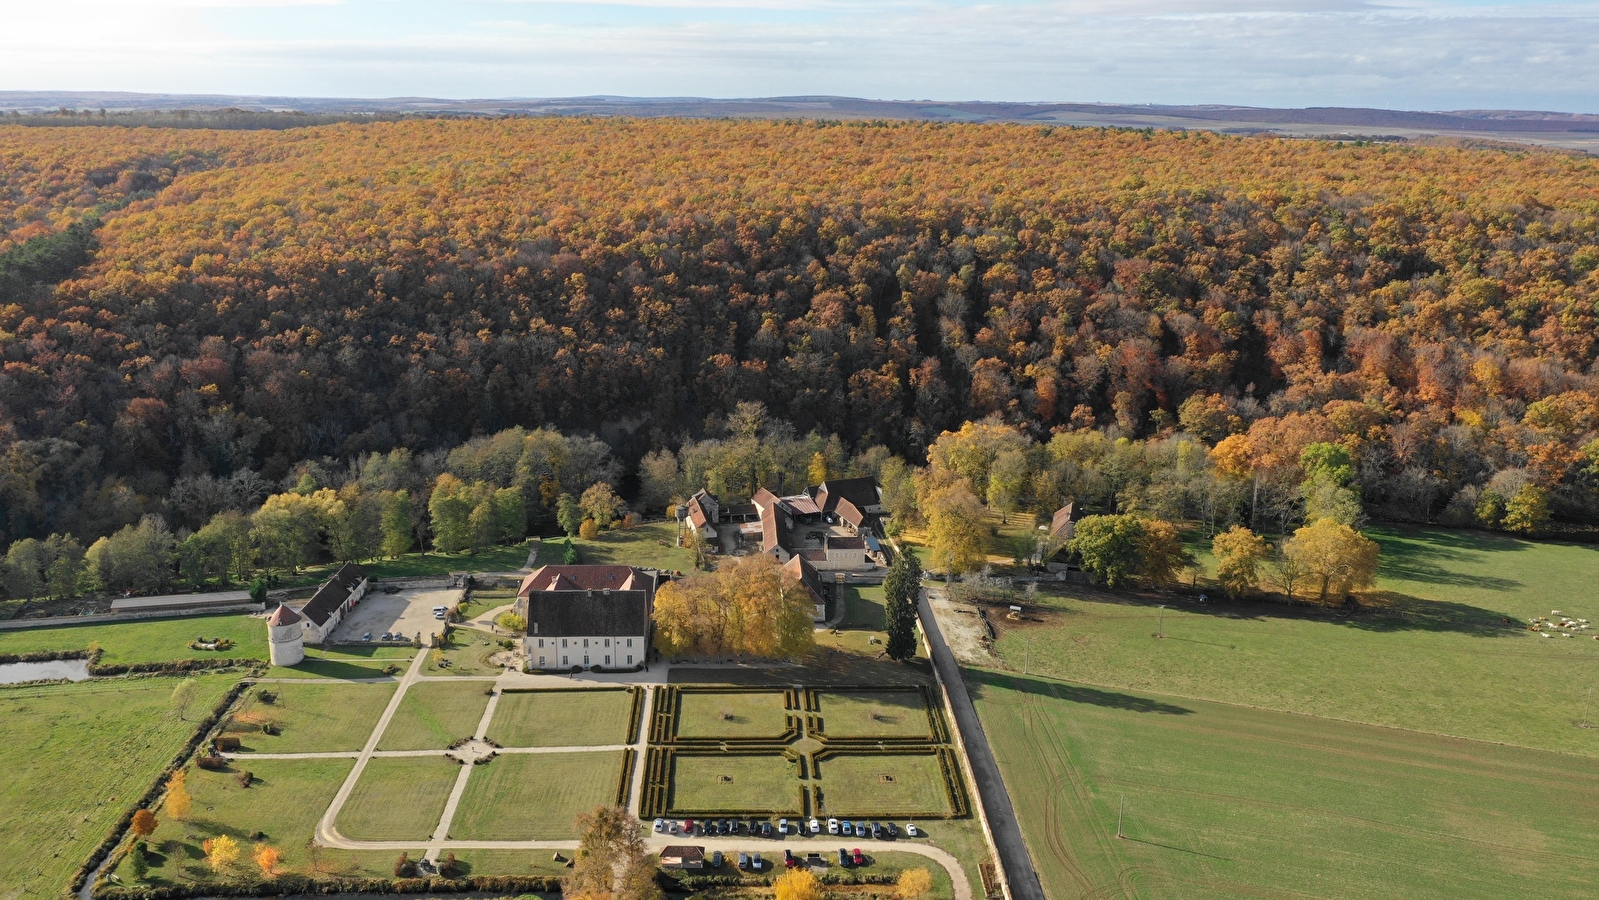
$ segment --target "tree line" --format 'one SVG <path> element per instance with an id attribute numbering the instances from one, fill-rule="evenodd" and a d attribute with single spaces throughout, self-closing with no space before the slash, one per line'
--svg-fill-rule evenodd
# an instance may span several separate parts
<path id="1" fill-rule="evenodd" d="M 1321 441 L 1350 442 L 1363 506 L 1375 515 L 1521 526 L 1546 511 L 1558 523 L 1593 523 L 1599 250 L 1591 227 L 1599 207 L 1595 160 L 1539 151 L 1401 147 L 1006 125 L 694 121 L 442 120 L 341 124 L 281 131 L 0 127 L 0 253 L 58 257 L 72 270 L 28 264 L 0 295 L 0 543 L 72 533 L 88 544 L 158 513 L 176 530 L 197 529 L 234 493 L 259 502 L 309 459 L 355 460 L 405 447 L 424 456 L 515 425 L 594 431 L 626 473 L 614 489 L 633 498 L 639 462 L 670 447 L 689 481 L 699 477 L 683 442 L 722 436 L 741 402 L 758 402 L 801 435 L 838 435 L 843 447 L 879 446 L 917 466 L 941 433 L 994 415 L 1040 445 L 1065 432 L 1160 445 L 1185 432 L 1208 444 L 1239 434 L 1249 439 L 1247 495 L 1256 527 L 1299 502 L 1269 451 L 1270 429 L 1312 429 Z M 819 451 L 834 465 L 845 455 L 824 446 L 795 459 L 755 459 L 716 470 L 732 495 L 775 466 L 792 476 Z M 85 256 L 73 228 L 94 233 Z"/>

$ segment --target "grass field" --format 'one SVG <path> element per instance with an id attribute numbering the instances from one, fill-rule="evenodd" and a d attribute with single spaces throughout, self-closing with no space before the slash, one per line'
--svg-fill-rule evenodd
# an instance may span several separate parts
<path id="1" fill-rule="evenodd" d="M 374 561 L 362 564 L 373 580 L 449 574 L 459 572 L 514 572 L 523 566 L 530 551 L 527 541 L 516 544 L 490 547 L 475 553 L 409 553 L 398 558 Z M 305 568 L 298 575 L 284 580 L 285 586 L 320 584 L 328 579 L 340 567 L 340 562 Z"/>
<path id="2" fill-rule="evenodd" d="M 1368 603 L 1381 606 L 1352 615 L 1265 602 L 1197 604 L 1191 597 L 1073 589 L 1068 596 L 1042 596 L 1034 621 L 1017 627 L 996 615 L 998 653 L 1009 665 L 1076 681 L 1118 689 L 1151 690 L 1599 757 L 1599 729 L 1580 728 L 1586 695 L 1599 681 L 1599 642 L 1588 637 L 1547 639 L 1525 630 L 1523 619 L 1558 609 L 1571 616 L 1599 619 L 1599 547 L 1537 543 L 1489 534 L 1420 529 L 1373 531 L 1383 548 L 1382 578 Z M 1161 627 L 1156 603 L 1165 603 L 1163 641 L 1152 637 Z"/>
<path id="3" fill-rule="evenodd" d="M 783 695 L 778 691 L 745 692 L 700 692 L 686 691 L 680 695 L 676 732 L 680 737 L 753 737 L 778 736 L 784 732 L 788 714 L 783 705 Z"/>
<path id="4" fill-rule="evenodd" d="M 467 676 L 497 676 L 503 673 L 503 668 L 489 664 L 488 658 L 501 649 L 496 639 L 483 632 L 473 629 L 456 627 L 451 629 L 447 644 L 439 650 L 427 650 L 429 660 L 422 674 L 430 676 L 446 675 Z M 447 666 L 440 666 L 440 660 L 449 662 Z"/>
<path id="5" fill-rule="evenodd" d="M 618 751 L 526 754 L 505 754 L 474 768 L 451 826 L 450 838 L 488 840 L 569 839 L 577 837 L 572 825 L 577 814 L 615 803 L 621 771 L 622 752 Z"/>
<path id="6" fill-rule="evenodd" d="M 825 693 L 820 696 L 824 732 L 831 737 L 925 737 L 931 740 L 930 727 L 926 706 L 920 693 L 914 690 L 892 691 L 874 691 Z"/>
<path id="7" fill-rule="evenodd" d="M 73 872 L 133 801 L 142 795 L 193 732 L 197 724 L 220 700 L 234 680 L 224 676 L 201 677 L 199 694 L 184 722 L 171 714 L 170 696 L 178 680 L 167 678 L 128 679 L 0 688 L 0 771 L 0 832 L 9 851 L 0 854 L 0 898 L 58 898 Z"/>
<path id="8" fill-rule="evenodd" d="M 293 667 L 270 666 L 265 676 L 270 678 L 355 679 L 390 677 L 399 678 L 418 650 L 407 647 L 343 647 L 333 648 L 305 647 L 305 660 Z M 395 669 L 391 674 L 384 671 L 390 668 Z"/>
<path id="9" fill-rule="evenodd" d="M 573 539 L 573 545 L 578 551 L 580 563 L 588 565 L 628 565 L 643 568 L 656 568 L 688 572 L 693 570 L 692 552 L 676 547 L 677 524 L 671 520 L 646 524 L 630 530 L 614 530 L 603 533 L 593 540 Z M 538 561 L 542 564 L 560 563 L 564 538 L 546 539 Z"/>
<path id="10" fill-rule="evenodd" d="M 295 753 L 304 752 L 353 751 L 362 749 L 396 688 L 395 684 L 352 684 L 308 681 L 304 683 L 277 683 L 255 687 L 236 710 L 226 730 L 240 738 L 243 752 Z M 282 734 L 268 735 L 260 727 L 267 722 L 276 723 Z M 268 704 L 257 699 L 263 689 L 277 695 L 274 703 Z"/>
<path id="11" fill-rule="evenodd" d="M 889 755 L 866 753 L 834 756 L 817 764 L 824 797 L 823 808 L 827 815 L 855 817 L 918 817 L 947 815 L 950 807 L 938 761 L 934 755 Z"/>
<path id="12" fill-rule="evenodd" d="M 259 831 L 266 835 L 265 842 L 281 851 L 280 871 L 308 873 L 312 863 L 306 847 L 318 821 L 351 768 L 353 759 L 311 759 L 307 760 L 261 760 L 237 765 L 250 770 L 256 779 L 248 790 L 240 787 L 233 772 L 213 772 L 190 767 L 187 784 L 194 801 L 189 815 L 182 821 L 173 821 L 158 813 L 159 826 L 149 839 L 150 848 L 160 854 L 147 882 L 153 884 L 180 884 L 211 883 L 218 880 L 205 862 L 202 842 L 225 833 L 237 841 L 243 852 L 234 869 L 240 874 L 257 870 L 249 856 L 254 845 L 249 836 Z M 390 873 L 387 853 L 357 854 L 323 849 L 318 851 L 317 862 L 324 871 L 384 877 Z M 116 871 L 126 884 L 133 880 L 125 859 Z"/>
<path id="13" fill-rule="evenodd" d="M 672 767 L 670 796 L 667 808 L 675 814 L 704 812 L 797 813 L 802 809 L 801 782 L 797 779 L 795 766 L 779 754 L 746 754 L 730 753 L 711 755 L 676 754 Z"/>
<path id="14" fill-rule="evenodd" d="M 442 756 L 430 757 L 375 757 L 370 759 L 340 813 L 336 825 L 345 837 L 356 840 L 426 840 L 433 835 L 462 766 Z"/>
<path id="15" fill-rule="evenodd" d="M 1591 853 L 1591 823 L 1599 812 L 1599 774 L 1586 758 L 1147 693 L 1090 688 L 1043 679 L 968 672 L 968 683 L 1010 788 L 1046 893 L 1053 898 L 1130 897 L 1517 898 L 1589 897 L 1599 874 L 1599 862 Z M 1125 840 L 1115 840 L 1117 812 L 1126 797 Z"/>
<path id="16" fill-rule="evenodd" d="M 235 614 L 166 619 L 150 619 L 125 622 L 66 625 L 0 632 L 0 654 L 88 649 L 95 643 L 102 647 L 101 665 L 152 663 L 183 659 L 267 659 L 266 627 L 261 619 Z M 188 643 L 200 636 L 229 638 L 236 646 L 226 651 L 190 650 Z"/>
<path id="17" fill-rule="evenodd" d="M 505 747 L 553 747 L 622 744 L 627 740 L 632 710 L 632 694 L 625 690 L 570 690 L 502 694 L 486 735 Z"/>
<path id="18" fill-rule="evenodd" d="M 452 682 L 424 682 L 415 682 L 409 687 L 379 740 L 378 750 L 405 750 L 444 749 L 457 739 L 475 736 L 476 730 L 490 699 L 486 692 L 492 689 L 492 683 L 472 681 Z"/>

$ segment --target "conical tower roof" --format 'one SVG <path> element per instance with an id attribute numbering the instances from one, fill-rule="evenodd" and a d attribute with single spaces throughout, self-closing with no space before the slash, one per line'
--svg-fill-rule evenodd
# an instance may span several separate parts
<path id="1" fill-rule="evenodd" d="M 303 617 L 291 608 L 285 605 L 281 605 L 267 618 L 267 624 L 272 627 L 297 624 L 303 621 Z"/>

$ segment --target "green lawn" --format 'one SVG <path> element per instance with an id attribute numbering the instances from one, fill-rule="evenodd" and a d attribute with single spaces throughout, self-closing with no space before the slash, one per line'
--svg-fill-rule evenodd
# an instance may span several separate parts
<path id="1" fill-rule="evenodd" d="M 851 817 L 915 817 L 948 815 L 950 807 L 938 760 L 934 755 L 863 754 L 835 756 L 817 763 L 823 795 L 823 808 L 827 815 Z"/>
<path id="2" fill-rule="evenodd" d="M 494 589 L 492 590 L 474 590 L 471 595 L 471 599 L 460 607 L 463 619 L 470 620 L 494 609 L 515 603 L 517 590 L 511 589 Z"/>
<path id="3" fill-rule="evenodd" d="M 451 682 L 434 682 L 422 681 L 410 685 L 379 741 L 378 750 L 405 750 L 444 749 L 457 739 L 475 736 L 476 730 L 489 701 L 488 691 L 492 689 L 492 683 L 471 681 Z"/>
<path id="4" fill-rule="evenodd" d="M 802 782 L 798 780 L 795 766 L 779 754 L 740 754 L 690 755 L 678 753 L 674 758 L 668 807 L 673 815 L 706 814 L 741 812 L 748 814 L 796 814 L 802 809 L 801 790 Z"/>
<path id="5" fill-rule="evenodd" d="M 427 840 L 433 835 L 462 766 L 442 756 L 431 757 L 375 757 L 370 759 L 338 817 L 337 828 L 345 837 L 356 840 Z"/>
<path id="6" fill-rule="evenodd" d="M 675 734 L 682 737 L 774 737 L 784 734 L 788 713 L 784 708 L 783 693 L 776 691 L 727 692 L 706 692 L 684 691 L 681 695 Z"/>
<path id="7" fill-rule="evenodd" d="M 244 752 L 288 753 L 302 752 L 354 751 L 362 749 L 396 689 L 396 684 L 354 684 L 309 681 L 302 683 L 275 683 L 256 686 L 236 710 L 226 730 L 240 737 Z M 272 735 L 262 732 L 262 726 L 270 721 L 281 729 L 281 734 Z M 276 694 L 276 699 L 269 704 L 259 699 L 262 690 Z"/>
<path id="8" fill-rule="evenodd" d="M 523 693 L 509 692 L 502 694 L 486 735 L 505 747 L 552 747 L 621 744 L 626 742 L 633 708 L 631 693 L 625 690 L 558 690 Z"/>
<path id="9" fill-rule="evenodd" d="M 932 737 L 927 710 L 920 692 L 912 690 L 892 691 L 872 691 L 825 693 L 820 697 L 824 733 L 833 738 L 857 737 Z"/>
<path id="10" fill-rule="evenodd" d="M 468 676 L 498 676 L 505 670 L 501 667 L 490 665 L 488 661 L 489 657 L 502 649 L 497 639 L 484 632 L 468 628 L 452 627 L 447 644 L 441 650 L 427 650 L 429 660 L 425 667 L 423 674 L 430 676 L 445 675 Z M 440 666 L 440 660 L 449 662 L 447 666 Z"/>
<path id="11" fill-rule="evenodd" d="M 218 880 L 205 862 L 202 842 L 225 833 L 239 843 L 242 853 L 231 874 L 259 874 L 250 857 L 255 844 L 249 836 L 259 831 L 267 835 L 263 842 L 281 851 L 280 872 L 309 873 L 312 864 L 306 845 L 315 832 L 316 825 L 354 763 L 347 759 L 311 759 L 307 760 L 262 760 L 236 764 L 251 771 L 256 779 L 248 789 L 239 787 L 235 771 L 213 772 L 190 767 L 187 784 L 193 799 L 190 814 L 182 821 L 173 821 L 158 813 L 159 825 L 148 843 L 159 855 L 147 881 L 152 885 L 209 883 Z M 392 873 L 390 853 L 354 853 L 321 849 L 316 859 L 323 872 L 384 877 Z M 132 873 L 125 859 L 115 871 L 125 883 L 132 883 Z"/>
<path id="12" fill-rule="evenodd" d="M 172 714 L 171 697 L 176 678 L 117 679 L 70 684 L 0 687 L 0 771 L 0 830 L 10 851 L 0 855 L 0 898 L 59 898 L 72 873 L 132 803 L 148 788 L 234 681 L 222 675 L 199 678 L 200 692 L 183 722 Z"/>
<path id="13" fill-rule="evenodd" d="M 574 852 L 570 850 L 496 850 L 469 849 L 455 851 L 457 862 L 464 867 L 466 874 L 493 874 L 536 875 L 552 877 L 563 877 L 571 874 L 571 869 L 564 863 L 554 862 L 554 856 L 558 853 L 570 861 Z"/>
<path id="14" fill-rule="evenodd" d="M 859 876 L 873 876 L 886 875 L 896 877 L 905 870 L 918 868 L 927 870 L 932 880 L 932 888 L 925 897 L 929 900 L 953 900 L 953 890 L 950 876 L 943 866 L 925 856 L 907 852 L 885 851 L 866 855 L 868 865 L 851 869 L 852 873 Z M 830 864 L 836 863 L 836 847 L 832 847 L 833 855 L 828 860 Z M 815 849 L 807 846 L 804 852 L 811 852 Z M 827 859 L 827 850 L 821 850 Z M 796 854 L 801 856 L 800 851 L 796 848 Z"/>
<path id="15" fill-rule="evenodd" d="M 398 558 L 362 563 L 372 579 L 385 579 L 448 574 L 459 572 L 479 573 L 498 572 L 514 572 L 523 567 L 530 549 L 527 541 L 513 545 L 489 547 L 476 553 L 411 553 Z M 325 581 L 341 566 L 340 562 L 305 568 L 297 575 L 284 581 L 285 586 L 320 584 Z"/>
<path id="16" fill-rule="evenodd" d="M 574 539 L 572 543 L 578 551 L 580 564 L 628 565 L 643 568 L 656 568 L 688 572 L 693 570 L 693 557 L 691 552 L 676 546 L 677 524 L 671 520 L 646 524 L 630 530 L 614 530 L 603 533 L 593 540 Z M 545 539 L 539 560 L 541 564 L 560 563 L 564 538 Z"/>
<path id="17" fill-rule="evenodd" d="M 572 824 L 575 816 L 601 805 L 615 805 L 623 756 L 621 751 L 561 753 L 505 754 L 474 768 L 450 830 L 450 838 L 466 840 L 572 839 L 577 836 Z"/>
<path id="18" fill-rule="evenodd" d="M 1599 810 L 1599 774 L 1587 758 L 1149 693 L 1089 687 L 1050 680 L 969 672 L 967 680 L 1013 797 L 1046 893 L 1053 898 L 1123 895 L 1134 884 L 1140 896 L 1194 898 L 1257 896 L 1340 898 L 1588 898 L 1599 875 L 1599 863 L 1591 853 L 1591 823 Z M 1117 813 L 1125 797 L 1124 841 L 1115 840 Z"/>
<path id="19" fill-rule="evenodd" d="M 172 660 L 230 658 L 267 660 L 266 624 L 261 619 L 235 614 L 163 619 L 148 619 L 124 622 L 67 625 L 0 632 L 0 654 L 87 649 L 97 643 L 102 649 L 101 665 L 165 662 Z M 191 650 L 187 643 L 201 636 L 209 638 L 224 637 L 235 641 L 235 647 L 226 651 Z"/>

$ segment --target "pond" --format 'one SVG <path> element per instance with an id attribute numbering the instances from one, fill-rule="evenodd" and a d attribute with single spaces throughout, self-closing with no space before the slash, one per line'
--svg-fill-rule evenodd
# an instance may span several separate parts
<path id="1" fill-rule="evenodd" d="M 34 662 L 21 662 L 0 664 L 0 684 L 9 684 L 48 679 L 65 679 L 73 681 L 82 681 L 90 678 L 87 660 L 79 659 Z"/>

